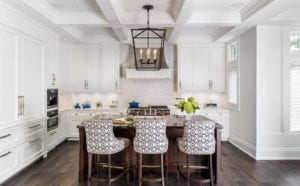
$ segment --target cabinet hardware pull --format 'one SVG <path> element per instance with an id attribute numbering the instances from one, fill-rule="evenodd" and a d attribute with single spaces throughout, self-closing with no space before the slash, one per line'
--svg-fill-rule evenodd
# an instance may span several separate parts
<path id="1" fill-rule="evenodd" d="M 21 111 L 21 107 L 20 100 L 21 96 L 18 96 L 18 116 L 20 116 Z"/>
<path id="2" fill-rule="evenodd" d="M 118 81 L 116 79 L 115 84 L 115 88 L 117 91 L 118 87 Z"/>
<path id="3" fill-rule="evenodd" d="M 33 129 L 41 126 L 41 124 L 37 124 L 37 125 L 27 127 L 30 129 Z"/>
<path id="4" fill-rule="evenodd" d="M 213 81 L 211 80 L 209 80 L 209 89 L 212 89 L 213 85 Z"/>
<path id="5" fill-rule="evenodd" d="M 12 135 L 13 134 L 5 134 L 7 135 L 0 136 L 0 139 L 3 139 L 8 137 Z"/>
<path id="6" fill-rule="evenodd" d="M 58 118 L 58 116 L 54 116 L 52 117 L 47 118 L 50 119 Z"/>
<path id="7" fill-rule="evenodd" d="M 56 79 L 56 74 L 52 74 L 52 85 L 55 85 Z"/>
<path id="8" fill-rule="evenodd" d="M 55 132 L 54 132 L 49 135 L 53 135 L 57 133 Z"/>
<path id="9" fill-rule="evenodd" d="M 0 158 L 3 158 L 12 153 L 13 152 L 9 151 L 5 153 L 1 155 L 0 154 Z"/>
<path id="10" fill-rule="evenodd" d="M 89 82 L 88 84 L 89 81 L 87 79 L 86 83 L 87 81 L 87 88 L 85 89 L 89 89 Z"/>
<path id="11" fill-rule="evenodd" d="M 182 84 L 180 79 L 180 81 L 179 86 L 181 91 L 182 88 Z"/>
<path id="12" fill-rule="evenodd" d="M 29 144 L 31 144 L 35 143 L 35 142 L 40 140 L 40 138 L 37 138 L 37 139 L 30 141 Z"/>
<path id="13" fill-rule="evenodd" d="M 25 101 L 24 96 L 21 96 L 21 109 L 22 107 L 21 115 L 23 115 L 24 117 L 25 105 Z"/>

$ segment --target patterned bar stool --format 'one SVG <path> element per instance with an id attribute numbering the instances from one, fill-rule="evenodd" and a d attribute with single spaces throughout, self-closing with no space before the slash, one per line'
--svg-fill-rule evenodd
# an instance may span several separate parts
<path id="1" fill-rule="evenodd" d="M 142 184 L 142 181 L 153 182 L 161 182 L 163 186 L 165 185 L 164 180 L 164 160 L 163 162 L 164 157 L 163 155 L 168 149 L 168 140 L 166 136 L 166 122 L 162 120 L 141 120 L 143 121 L 138 121 L 135 123 L 136 129 L 136 134 L 133 142 L 134 144 L 134 149 L 138 154 L 139 152 L 139 159 L 138 168 L 139 172 L 138 176 L 139 186 L 143 185 Z M 143 165 L 142 158 L 142 154 L 160 154 L 161 156 L 160 166 L 151 165 Z M 142 171 L 143 167 L 153 168 L 160 167 L 161 169 L 161 178 L 152 179 L 148 178 L 142 178 Z"/>
<path id="2" fill-rule="evenodd" d="M 90 185 L 92 180 L 103 182 L 108 182 L 111 186 L 111 182 L 115 181 L 122 177 L 126 172 L 127 176 L 127 183 L 129 180 L 129 164 L 128 147 L 130 143 L 129 139 L 123 138 L 115 138 L 113 131 L 113 125 L 111 120 L 97 120 L 86 121 L 82 124 L 84 124 L 86 135 L 86 140 L 88 155 L 88 185 Z M 92 161 L 93 155 L 96 155 L 97 159 L 96 165 L 99 167 L 104 167 L 108 168 L 108 179 L 92 177 Z M 112 166 L 111 163 L 111 155 L 122 151 L 126 148 L 126 166 L 122 167 Z M 111 178 L 111 168 L 121 169 L 123 170 L 117 177 Z M 99 155 L 108 155 L 108 163 L 103 163 L 99 162 Z"/>
<path id="3" fill-rule="evenodd" d="M 188 186 L 190 180 L 201 183 L 208 183 L 210 182 L 212 186 L 214 182 L 212 164 L 212 156 L 215 152 L 215 138 L 214 134 L 215 128 L 215 121 L 206 120 L 204 121 L 186 121 L 184 125 L 184 134 L 182 138 L 177 138 L 178 146 L 179 150 L 187 155 L 186 166 L 179 166 L 177 158 L 177 180 L 180 173 L 186 180 Z M 190 169 L 208 169 L 204 166 L 197 166 L 189 164 L 189 155 L 209 155 L 209 161 L 208 166 L 210 179 L 200 179 L 190 178 Z M 186 167 L 187 171 L 186 172 L 186 176 L 181 172 L 180 167 Z"/>

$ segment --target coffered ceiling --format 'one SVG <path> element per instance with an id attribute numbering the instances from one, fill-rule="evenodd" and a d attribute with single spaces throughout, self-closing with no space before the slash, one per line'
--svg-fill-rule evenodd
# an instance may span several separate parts
<path id="1" fill-rule="evenodd" d="M 233 36 L 233 35 L 259 23 L 273 21 L 283 20 L 296 14 L 299 14 L 295 6 L 298 0 L 150 0 L 51 0 L 3 0 L 9 3 L 13 4 L 21 10 L 27 12 L 31 11 L 31 15 L 40 15 L 34 18 L 48 24 L 57 31 L 62 32 L 64 37 L 69 37 L 83 43 L 88 38 L 97 35 L 113 35 L 121 42 L 130 42 L 130 28 L 143 27 L 146 25 L 146 11 L 141 8 L 146 4 L 151 4 L 155 7 L 150 12 L 150 26 L 155 27 L 167 28 L 167 38 L 168 42 L 176 42 L 181 35 L 202 35 L 210 37 L 212 41 L 223 41 Z M 291 12 L 287 10 L 294 8 Z"/>

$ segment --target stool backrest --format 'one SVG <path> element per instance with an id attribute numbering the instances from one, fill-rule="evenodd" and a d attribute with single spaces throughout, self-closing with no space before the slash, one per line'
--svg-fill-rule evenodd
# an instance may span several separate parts
<path id="1" fill-rule="evenodd" d="M 185 151 L 190 154 L 213 154 L 215 151 L 215 122 L 210 120 L 206 120 L 204 121 L 186 121 L 184 125 L 184 134 L 182 140 L 183 144 L 185 147 Z"/>
<path id="2" fill-rule="evenodd" d="M 135 124 L 136 132 L 134 140 L 134 147 L 135 151 L 140 153 L 149 154 L 163 153 L 167 151 L 168 147 L 168 140 L 166 136 L 166 121 L 162 120 L 138 120 Z"/>
<path id="3" fill-rule="evenodd" d="M 123 148 L 115 137 L 113 131 L 113 125 L 111 120 L 87 120 L 89 121 L 84 121 L 83 125 L 85 128 L 86 138 L 87 150 L 89 153 L 100 154 L 111 154 L 117 152 L 119 152 Z"/>

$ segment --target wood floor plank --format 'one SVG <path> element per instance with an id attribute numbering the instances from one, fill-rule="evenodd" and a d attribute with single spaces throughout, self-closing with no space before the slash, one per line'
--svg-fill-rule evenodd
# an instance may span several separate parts
<path id="1" fill-rule="evenodd" d="M 300 186 L 300 161 L 256 161 L 227 142 L 222 142 L 222 175 L 221 179 L 222 183 L 220 186 Z M 56 148 L 56 149 L 49 153 L 47 158 L 39 160 L 32 165 L 3 184 L 3 186 L 80 186 L 87 185 L 78 183 L 78 152 L 79 146 L 78 142 L 65 142 Z M 176 179 L 176 174 L 171 173 L 167 182 L 166 185 L 173 186 L 180 186 L 185 185 L 185 180 L 180 179 L 178 182 Z M 124 178 L 111 185 L 122 186 L 127 185 L 125 176 Z M 131 178 L 130 186 L 136 186 L 137 182 Z M 155 186 L 161 184 L 146 184 L 145 182 L 144 186 Z M 191 186 L 196 185 L 192 183 Z"/>

